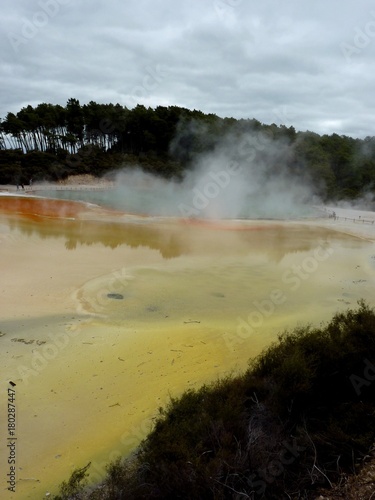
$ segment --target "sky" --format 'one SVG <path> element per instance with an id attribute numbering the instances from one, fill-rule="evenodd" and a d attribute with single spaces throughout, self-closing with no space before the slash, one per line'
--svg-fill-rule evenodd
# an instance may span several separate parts
<path id="1" fill-rule="evenodd" d="M 65 105 L 69 98 L 78 98 L 82 105 L 91 101 L 119 104 L 131 108 L 138 104 L 153 107 L 175 105 L 227 117 L 257 119 L 263 123 L 292 126 L 301 131 L 309 130 L 321 134 L 338 134 L 362 138 L 375 135 L 375 3 L 369 0 L 265 0 L 258 2 L 247 0 L 22 0 L 2 0 L 0 15 L 0 118 L 30 104 L 34 106 L 42 102 Z"/>

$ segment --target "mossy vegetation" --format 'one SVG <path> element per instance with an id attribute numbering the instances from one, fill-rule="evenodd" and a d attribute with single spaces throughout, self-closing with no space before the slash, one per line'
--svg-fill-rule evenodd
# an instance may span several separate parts
<path id="1" fill-rule="evenodd" d="M 329 324 L 316 328 L 306 326 L 281 334 L 276 342 L 250 363 L 248 370 L 240 376 L 230 377 L 198 390 L 188 390 L 179 398 L 171 400 L 165 409 L 161 409 L 152 431 L 132 457 L 108 465 L 106 478 L 101 486 L 91 491 L 79 491 L 73 496 L 64 496 L 62 489 L 60 498 L 123 499 L 284 499 L 315 498 L 318 488 L 332 484 L 344 473 L 354 473 L 357 463 L 368 451 L 375 439 L 375 312 L 362 300 L 356 309 L 335 315 Z"/>

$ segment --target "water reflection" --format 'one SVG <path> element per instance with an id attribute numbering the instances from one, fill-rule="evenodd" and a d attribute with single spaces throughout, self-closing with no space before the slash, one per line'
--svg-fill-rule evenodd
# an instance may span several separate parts
<path id="1" fill-rule="evenodd" d="M 50 238 L 63 238 L 66 250 L 73 250 L 80 246 L 102 245 L 114 249 L 124 245 L 131 248 L 145 247 L 159 252 L 166 259 L 176 258 L 183 255 L 205 255 L 240 256 L 258 253 L 273 261 L 279 261 L 288 253 L 305 252 L 320 245 L 327 246 L 332 239 L 349 241 L 353 243 L 357 240 L 350 236 L 333 232 L 327 229 L 292 223 L 268 221 L 188 221 L 173 219 L 159 219 L 144 217 L 136 217 L 75 202 L 26 198 L 9 198 L 4 201 L 0 197 L 0 216 L 3 223 L 12 231 L 19 231 L 22 235 L 35 236 L 44 240 Z"/>
<path id="2" fill-rule="evenodd" d="M 35 235 L 43 240 L 51 238 L 64 238 L 66 250 L 74 250 L 79 246 L 90 246 L 100 244 L 113 249 L 123 245 L 133 248 L 143 246 L 160 252 L 164 258 L 178 257 L 184 253 L 184 245 L 182 239 L 177 237 L 176 233 L 166 231 L 151 226 L 122 223 L 115 223 L 91 221 L 42 220 L 37 222 L 25 219 L 2 216 L 1 219 L 3 223 L 7 224 L 10 230 L 17 231 L 24 235 L 30 236 Z"/>
<path id="3" fill-rule="evenodd" d="M 329 230 L 299 225 L 269 222 L 252 222 L 238 224 L 226 222 L 221 224 L 201 223 L 186 224 L 180 221 L 154 221 L 150 219 L 149 223 L 127 222 L 116 222 L 85 220 L 53 220 L 47 219 L 33 220 L 23 217 L 14 217 L 2 214 L 1 221 L 12 231 L 17 231 L 30 237 L 34 235 L 43 240 L 51 238 L 64 238 L 66 250 L 73 250 L 80 246 L 104 245 L 113 249 L 125 245 L 131 248 L 144 247 L 159 251 L 164 258 L 168 259 L 190 254 L 199 255 L 245 255 L 250 252 L 266 254 L 270 260 L 279 261 L 288 253 L 308 251 L 319 245 L 327 245 L 330 238 L 353 240 L 352 237 L 336 234 Z"/>

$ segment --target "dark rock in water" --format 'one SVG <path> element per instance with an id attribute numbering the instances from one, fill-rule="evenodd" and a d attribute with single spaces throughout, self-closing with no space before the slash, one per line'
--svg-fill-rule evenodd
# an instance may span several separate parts
<path id="1" fill-rule="evenodd" d="M 108 293 L 107 296 L 108 298 L 113 299 L 121 300 L 125 298 L 124 297 L 122 294 L 116 293 Z"/>

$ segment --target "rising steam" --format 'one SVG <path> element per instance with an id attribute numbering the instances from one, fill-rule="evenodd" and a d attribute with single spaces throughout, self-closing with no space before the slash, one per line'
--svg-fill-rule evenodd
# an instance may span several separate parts
<path id="1" fill-rule="evenodd" d="M 111 194 L 113 205 L 128 211 L 153 215 L 170 216 L 189 218 L 281 218 L 296 217 L 310 213 L 311 207 L 319 202 L 314 193 L 311 180 L 291 172 L 290 165 L 294 147 L 285 140 L 276 140 L 264 134 L 246 132 L 239 134 L 229 134 L 211 151 L 195 158 L 191 168 L 186 172 L 182 181 L 168 181 L 143 172 L 139 169 L 123 170 L 117 176 L 116 189 Z"/>

